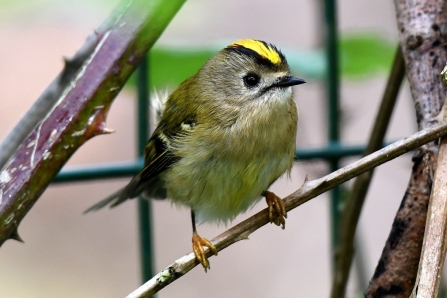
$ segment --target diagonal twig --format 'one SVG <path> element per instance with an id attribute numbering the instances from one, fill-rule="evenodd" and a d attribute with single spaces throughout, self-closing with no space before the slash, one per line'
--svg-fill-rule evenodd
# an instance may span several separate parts
<path id="1" fill-rule="evenodd" d="M 432 127 L 420 131 L 411 136 L 396 142 L 347 166 L 336 171 L 319 179 L 307 181 L 296 191 L 283 199 L 287 212 L 334 187 L 351 179 L 377 166 L 395 158 L 424 144 L 447 134 L 447 122 L 443 122 Z M 133 292 L 126 297 L 129 298 L 140 298 L 149 297 L 177 279 L 184 275 L 199 264 L 193 252 L 177 260 Z M 247 239 L 249 235 L 269 222 L 268 213 L 267 208 L 261 211 L 216 237 L 211 241 L 218 251 L 219 251 L 243 239 Z M 211 258 L 211 253 L 207 248 L 207 256 Z"/>

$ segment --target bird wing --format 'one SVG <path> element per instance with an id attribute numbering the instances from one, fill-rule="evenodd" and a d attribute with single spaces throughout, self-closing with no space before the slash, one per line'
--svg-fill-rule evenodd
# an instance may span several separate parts
<path id="1" fill-rule="evenodd" d="M 97 210 L 107 205 L 113 207 L 125 201 L 130 198 L 135 198 L 144 191 L 153 189 L 160 189 L 160 182 L 159 175 L 166 170 L 174 165 L 181 157 L 174 154 L 172 148 L 171 143 L 180 138 L 187 136 L 193 131 L 197 121 L 196 120 L 197 102 L 195 101 L 190 105 L 183 106 L 179 109 L 179 102 L 190 99 L 183 97 L 188 97 L 189 92 L 184 92 L 188 85 L 186 82 L 192 78 L 190 78 L 180 85 L 178 89 L 170 96 L 167 102 L 160 121 L 153 134 L 146 145 L 144 155 L 145 161 L 144 168 L 124 187 L 88 209 L 85 213 Z"/>
<path id="2" fill-rule="evenodd" d="M 130 198 L 134 198 L 141 194 L 145 189 L 150 188 L 154 181 L 158 181 L 158 175 L 167 169 L 180 159 L 178 157 L 173 155 L 169 149 L 169 139 L 162 134 L 158 134 L 155 132 L 148 142 L 145 149 L 145 164 L 142 170 L 135 176 L 132 179 L 127 185 L 89 208 L 83 213 L 88 213 L 102 208 L 108 205 L 113 208 Z"/>

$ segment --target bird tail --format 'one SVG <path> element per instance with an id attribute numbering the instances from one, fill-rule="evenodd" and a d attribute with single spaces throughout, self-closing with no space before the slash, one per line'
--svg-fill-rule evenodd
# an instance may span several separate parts
<path id="1" fill-rule="evenodd" d="M 141 173 L 140 172 L 124 187 L 115 192 L 99 202 L 87 209 L 84 214 L 94 211 L 96 211 L 110 204 L 110 207 L 114 207 L 122 203 L 128 199 L 137 197 L 144 189 L 144 185 L 140 185 Z"/>
<path id="2" fill-rule="evenodd" d="M 84 213 L 85 214 L 95 211 L 96 211 L 108 205 L 110 205 L 110 207 L 113 207 L 122 202 L 123 201 L 120 202 L 119 200 L 125 188 L 122 188 L 104 199 L 100 201 L 86 210 Z"/>

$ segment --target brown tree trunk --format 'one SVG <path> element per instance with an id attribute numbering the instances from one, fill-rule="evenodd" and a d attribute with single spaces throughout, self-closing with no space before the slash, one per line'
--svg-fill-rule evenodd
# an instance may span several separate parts
<path id="1" fill-rule="evenodd" d="M 407 77 L 409 81 L 417 117 L 418 129 L 429 127 L 441 109 L 446 93 L 446 89 L 439 75 L 447 61 L 447 2 L 443 0 L 395 0 L 398 29 L 406 66 Z M 436 167 L 437 144 L 432 142 L 419 149 L 413 157 L 414 164 L 409 184 L 397 213 L 380 259 L 366 292 L 366 297 L 408 297 L 412 290 L 416 279 L 425 226 L 427 208 L 431 190 L 433 174 Z"/>
<path id="2" fill-rule="evenodd" d="M 408 297 L 412 290 L 416 278 L 424 233 L 426 216 L 432 181 L 432 167 L 436 159 L 436 154 L 428 151 L 424 148 L 418 150 L 413 158 L 414 163 L 409 184 L 393 223 L 392 228 L 373 276 L 366 293 L 366 297 Z"/>

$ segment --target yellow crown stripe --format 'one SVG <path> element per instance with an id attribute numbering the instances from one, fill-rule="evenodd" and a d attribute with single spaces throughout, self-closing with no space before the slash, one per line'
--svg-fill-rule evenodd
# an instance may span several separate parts
<path id="1" fill-rule="evenodd" d="M 267 46 L 262 42 L 255 40 L 251 39 L 247 39 L 245 40 L 239 40 L 233 43 L 231 46 L 242 46 L 248 49 L 255 51 L 256 53 L 272 62 L 274 64 L 280 63 L 281 62 L 281 58 L 278 52 L 267 44 Z"/>

